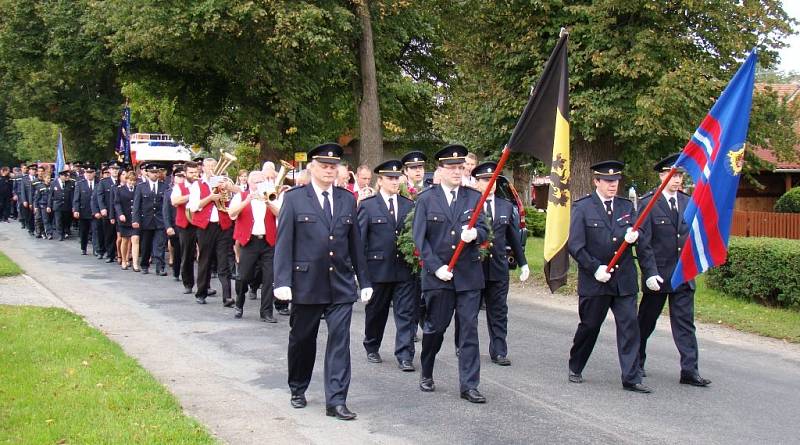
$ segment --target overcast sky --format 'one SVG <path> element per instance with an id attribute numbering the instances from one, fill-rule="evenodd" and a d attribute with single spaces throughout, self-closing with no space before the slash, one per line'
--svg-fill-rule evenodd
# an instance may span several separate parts
<path id="1" fill-rule="evenodd" d="M 780 51 L 780 64 L 778 68 L 785 71 L 793 71 L 800 72 L 800 35 L 794 34 L 787 39 L 788 46 L 784 48 Z M 784 9 L 789 15 L 800 22 L 800 0 L 784 0 L 783 4 Z"/>

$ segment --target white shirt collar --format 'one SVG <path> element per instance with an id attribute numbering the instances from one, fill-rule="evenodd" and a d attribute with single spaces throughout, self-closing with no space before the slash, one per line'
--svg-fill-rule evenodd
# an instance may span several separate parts
<path id="1" fill-rule="evenodd" d="M 666 189 L 662 190 L 662 194 L 669 203 L 669 198 L 675 198 L 675 199 L 677 203 L 677 193 L 669 193 Z"/>
<path id="2" fill-rule="evenodd" d="M 328 193 L 329 198 L 332 198 L 333 192 L 333 185 L 331 184 L 327 189 L 323 189 L 319 188 L 317 184 L 314 183 L 314 181 L 311 181 L 311 184 L 314 190 L 316 195 L 321 199 L 322 199 L 322 192 L 327 191 Z"/>
<path id="3" fill-rule="evenodd" d="M 379 192 L 384 201 L 385 202 L 386 202 L 388 208 L 388 201 L 390 198 L 394 200 L 396 206 L 397 201 L 396 194 L 390 194 L 392 195 L 385 193 L 382 188 Z"/>
<path id="4" fill-rule="evenodd" d="M 595 191 L 599 199 L 600 199 L 604 206 L 606 201 L 611 201 L 611 206 L 613 210 L 613 197 L 609 198 L 605 198 L 600 194 L 598 190 Z"/>

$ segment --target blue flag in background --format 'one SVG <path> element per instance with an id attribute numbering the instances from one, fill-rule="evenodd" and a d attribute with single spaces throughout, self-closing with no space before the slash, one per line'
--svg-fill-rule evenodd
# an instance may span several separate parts
<path id="1" fill-rule="evenodd" d="M 123 111 L 118 134 L 116 149 L 117 153 L 121 156 L 124 164 L 129 165 L 131 164 L 130 142 L 130 108 L 126 105 L 123 109 Z"/>
<path id="2" fill-rule="evenodd" d="M 57 151 L 55 165 L 55 172 L 56 178 L 60 172 L 64 170 L 66 161 L 65 159 L 63 147 L 62 136 L 60 129 L 59 131 L 57 143 Z"/>

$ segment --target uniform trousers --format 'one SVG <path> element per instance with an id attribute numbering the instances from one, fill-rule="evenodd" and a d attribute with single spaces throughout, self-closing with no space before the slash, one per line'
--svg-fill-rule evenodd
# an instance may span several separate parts
<path id="1" fill-rule="evenodd" d="M 673 338 L 680 355 L 681 374 L 695 375 L 698 371 L 698 346 L 695 332 L 694 317 L 694 291 L 688 285 L 683 285 L 674 293 L 645 293 L 639 306 L 638 321 L 641 338 L 639 350 L 639 364 L 643 370 L 646 357 L 646 348 L 647 340 L 654 330 L 667 298 L 669 302 L 670 321 Z"/>
<path id="2" fill-rule="evenodd" d="M 108 258 L 116 258 L 117 255 L 116 250 L 116 225 L 111 223 L 110 218 L 103 218 L 100 223 L 103 229 L 103 235 L 102 242 L 104 246 L 103 250 L 106 254 Z"/>
<path id="3" fill-rule="evenodd" d="M 212 258 L 216 259 L 218 278 L 221 284 L 224 302 L 231 298 L 231 287 L 228 254 L 232 247 L 232 237 L 233 229 L 222 230 L 218 222 L 210 222 L 205 230 L 198 228 L 196 232 L 199 251 L 196 297 L 206 297 L 210 284 Z"/>
<path id="4" fill-rule="evenodd" d="M 182 244 L 180 243 L 180 239 L 179 232 L 176 230 L 174 235 L 171 236 L 167 235 L 167 239 L 169 243 L 172 247 L 173 254 L 172 255 L 172 274 L 174 278 L 178 278 L 180 275 L 182 263 Z"/>
<path id="5" fill-rule="evenodd" d="M 412 360 L 415 352 L 413 339 L 416 331 L 417 296 L 414 279 L 408 281 L 385 283 L 373 283 L 373 293 L 372 297 L 365 307 L 365 337 L 363 343 L 367 353 L 379 352 L 383 338 L 389 311 L 391 305 L 393 311 L 396 330 L 395 341 L 395 349 L 394 353 L 397 360 Z"/>
<path id="6" fill-rule="evenodd" d="M 34 233 L 34 220 L 32 208 L 32 203 L 29 203 L 28 207 L 24 207 L 21 203 L 19 208 L 20 214 L 20 219 L 22 228 L 27 229 L 29 233 Z"/>
<path id="7" fill-rule="evenodd" d="M 350 328 L 353 303 L 329 304 L 302 304 L 292 303 L 291 308 L 288 353 L 288 383 L 292 395 L 304 394 L 309 385 L 315 362 L 317 338 L 321 317 L 324 313 L 328 333 L 324 363 L 324 379 L 326 406 L 330 407 L 345 404 L 351 379 L 350 340 Z"/>
<path id="8" fill-rule="evenodd" d="M 185 228 L 177 228 L 180 246 L 180 274 L 183 285 L 188 288 L 192 288 L 195 283 L 194 265 L 196 260 L 197 248 L 196 227 L 190 224 Z"/>
<path id="9" fill-rule="evenodd" d="M 269 245 L 264 239 L 253 236 L 247 244 L 240 247 L 239 262 L 239 278 L 236 282 L 236 307 L 242 309 L 245 301 L 248 288 L 259 278 L 261 290 L 260 316 L 273 315 L 273 269 L 274 247 Z"/>
<path id="10" fill-rule="evenodd" d="M 82 252 L 87 250 L 88 241 L 91 233 L 94 220 L 89 218 L 78 218 L 79 229 L 80 247 Z"/>
<path id="11" fill-rule="evenodd" d="M 0 221 L 7 221 L 11 214 L 11 210 L 14 204 L 11 200 L 11 196 L 4 196 L 0 198 Z"/>
<path id="12" fill-rule="evenodd" d="M 37 208 L 35 216 L 35 231 L 37 236 L 42 235 L 52 235 L 51 213 L 46 213 L 46 206 L 41 206 Z"/>
<path id="13" fill-rule="evenodd" d="M 508 279 L 501 281 L 486 281 L 486 286 L 481 293 L 486 306 L 486 317 L 489 336 L 489 354 L 492 359 L 502 356 L 508 356 L 507 343 L 508 307 L 507 302 L 509 286 Z"/>
<path id="14" fill-rule="evenodd" d="M 94 253 L 101 255 L 105 255 L 105 248 L 103 228 L 102 221 L 97 219 L 92 219 L 92 230 L 91 234 Z"/>
<path id="15" fill-rule="evenodd" d="M 141 248 L 140 253 L 140 267 L 147 270 L 153 262 L 158 270 L 165 270 L 165 265 L 164 253 L 166 242 L 166 235 L 164 229 L 148 229 L 140 228 L 140 244 Z"/>
<path id="16" fill-rule="evenodd" d="M 435 358 L 441 348 L 445 333 L 455 312 L 458 323 L 459 335 L 458 346 L 460 353 L 458 358 L 459 364 L 460 392 L 478 388 L 480 380 L 480 368 L 479 343 L 477 331 L 478 317 L 481 290 L 471 290 L 458 292 L 448 289 L 424 290 L 426 305 L 426 317 L 424 321 L 421 357 L 421 377 L 433 378 Z"/>
<path id="17" fill-rule="evenodd" d="M 641 383 L 642 379 L 638 363 L 639 337 L 639 329 L 636 317 L 636 295 L 620 296 L 602 295 L 604 296 L 579 296 L 579 313 L 580 321 L 573 341 L 573 345 L 570 351 L 569 368 L 572 372 L 578 373 L 582 372 L 592 352 L 602 325 L 610 308 L 613 312 L 616 325 L 617 346 L 620 365 L 622 382 L 628 384 Z"/>
<path id="18" fill-rule="evenodd" d="M 71 212 L 67 211 L 54 211 L 54 230 L 59 239 L 63 239 L 67 235 L 69 235 L 70 231 L 70 227 L 72 223 L 72 216 Z"/>

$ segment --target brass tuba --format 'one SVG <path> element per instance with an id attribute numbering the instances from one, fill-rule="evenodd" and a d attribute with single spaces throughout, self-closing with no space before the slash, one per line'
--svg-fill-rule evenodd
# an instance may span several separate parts
<path id="1" fill-rule="evenodd" d="M 281 194 L 290 187 L 288 186 L 284 186 L 284 182 L 289 171 L 295 169 L 288 161 L 280 160 L 281 168 L 280 168 L 273 185 L 271 186 L 263 193 L 262 198 L 266 201 L 272 202 L 278 199 Z"/>
<path id="2" fill-rule="evenodd" d="M 228 210 L 225 204 L 226 203 L 231 200 L 231 193 L 225 186 L 225 182 L 229 180 L 226 175 L 226 171 L 233 162 L 237 161 L 237 157 L 230 153 L 223 151 L 220 152 L 220 157 L 210 179 L 210 184 L 213 184 L 213 189 L 212 193 L 217 193 L 223 196 L 219 200 L 215 201 L 215 205 L 218 211 L 221 212 L 227 213 Z"/>

